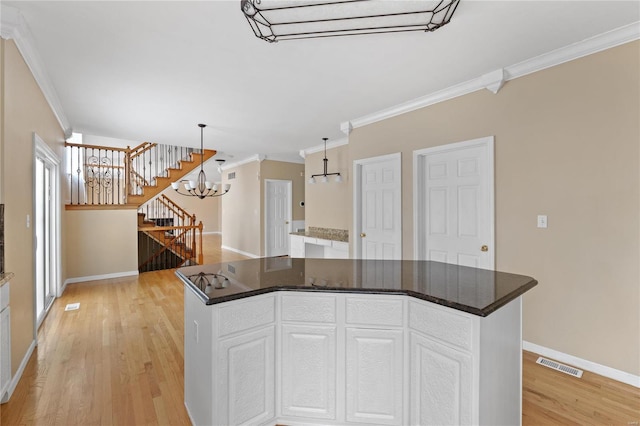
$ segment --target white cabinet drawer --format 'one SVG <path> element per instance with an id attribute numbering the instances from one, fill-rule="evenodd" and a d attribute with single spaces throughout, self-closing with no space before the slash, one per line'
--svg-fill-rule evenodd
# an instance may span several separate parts
<path id="1" fill-rule="evenodd" d="M 349 250 L 349 243 L 347 242 L 336 241 L 332 241 L 332 247 L 336 250 L 344 251 L 348 252 Z"/>
<path id="2" fill-rule="evenodd" d="M 336 323 L 336 297 L 329 295 L 325 296 L 296 294 L 282 294 L 282 304 L 281 317 L 282 321 L 308 322 L 331 323 Z"/>
<path id="3" fill-rule="evenodd" d="M 404 301 L 402 297 L 397 297 L 385 295 L 379 296 L 368 296 L 346 297 L 346 323 L 350 325 L 381 326 L 403 327 L 403 318 L 403 309 Z"/>
<path id="4" fill-rule="evenodd" d="M 409 303 L 409 327 L 423 333 L 431 337 L 468 351 L 472 350 L 473 323 L 470 317 L 462 313 L 442 307 L 426 301 L 417 301 L 411 300 Z"/>
<path id="5" fill-rule="evenodd" d="M 317 243 L 317 238 L 307 237 L 303 237 L 304 239 L 304 243 L 307 244 L 312 244 L 316 245 Z"/>
<path id="6" fill-rule="evenodd" d="M 250 297 L 245 300 L 239 300 L 232 302 L 225 306 L 221 306 L 218 312 L 218 337 L 224 337 L 232 334 L 273 323 L 275 320 L 275 295 L 269 295 L 264 297 Z"/>

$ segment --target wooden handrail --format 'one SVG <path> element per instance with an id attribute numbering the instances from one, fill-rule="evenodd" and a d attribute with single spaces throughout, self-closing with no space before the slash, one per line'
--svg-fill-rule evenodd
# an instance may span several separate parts
<path id="1" fill-rule="evenodd" d="M 108 147 L 96 145 L 78 144 L 73 143 L 65 142 L 65 146 L 82 148 L 89 149 L 95 149 L 111 151 L 115 151 L 128 153 L 130 151 L 129 148 L 124 148 Z"/>
<path id="2" fill-rule="evenodd" d="M 139 156 L 143 154 L 157 145 L 156 143 L 144 142 L 144 143 L 133 149 L 130 154 L 130 160 L 132 160 Z M 139 151 L 135 151 L 139 148 L 143 145 L 145 145 L 143 149 Z"/>
<path id="3" fill-rule="evenodd" d="M 173 212 L 177 214 L 181 219 L 188 217 L 192 219 L 191 224 L 195 224 L 195 215 L 191 216 L 187 211 L 165 195 L 166 194 L 161 194 L 161 196 L 158 200 L 167 207 Z"/>
<path id="4" fill-rule="evenodd" d="M 139 269 L 141 269 L 145 266 L 151 262 L 166 250 L 170 250 L 175 253 L 172 249 L 175 241 L 181 238 L 191 229 L 198 229 L 198 226 L 184 226 L 180 227 L 155 227 L 143 228 L 139 227 L 139 230 L 146 232 L 153 230 L 154 231 L 159 231 L 164 230 L 161 228 L 178 229 L 183 229 L 183 231 L 169 240 L 168 243 L 163 244 L 163 246 L 154 252 L 146 261 L 139 265 Z M 179 254 L 176 254 L 180 257 L 184 257 Z M 195 247 L 191 249 L 195 252 Z M 192 256 L 186 259 L 194 258 Z"/>

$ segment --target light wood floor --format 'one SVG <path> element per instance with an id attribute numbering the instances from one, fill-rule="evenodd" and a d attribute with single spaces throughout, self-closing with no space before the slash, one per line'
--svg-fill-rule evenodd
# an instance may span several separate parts
<path id="1" fill-rule="evenodd" d="M 183 286 L 171 271 L 148 272 L 136 277 L 106 280 L 69 285 L 63 296 L 55 301 L 48 316 L 39 330 L 38 345 L 10 401 L 0 407 L 0 425 L 87 425 L 102 424 L 125 425 L 188 425 L 189 421 L 183 402 Z M 560 424 L 592 424 L 637 425 L 640 418 L 640 390 L 586 372 L 581 380 L 535 364 L 536 355 L 525 352 L 523 380 L 523 425 Z M 244 257 L 220 249 L 220 236 L 208 234 L 205 238 L 205 262 L 238 260 Z M 81 302 L 80 310 L 65 312 L 63 307 L 72 302 Z"/>

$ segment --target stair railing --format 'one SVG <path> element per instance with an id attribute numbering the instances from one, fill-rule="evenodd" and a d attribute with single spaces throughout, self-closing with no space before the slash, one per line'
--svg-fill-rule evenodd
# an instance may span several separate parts
<path id="1" fill-rule="evenodd" d="M 81 205 L 111 205 L 126 204 L 129 171 L 127 158 L 129 153 L 129 148 L 118 148 L 81 144 L 65 143 L 68 169 L 68 204 Z"/>
<path id="2" fill-rule="evenodd" d="M 150 270 L 173 268 L 187 264 L 203 263 L 202 238 L 202 222 L 196 225 L 196 216 L 189 213 L 165 195 L 161 194 L 160 196 L 146 203 L 138 210 L 138 214 L 144 218 L 143 225 L 139 226 L 139 231 L 145 235 L 139 235 L 139 271 L 144 272 Z M 200 230 L 199 247 L 197 243 L 197 230 Z"/>
<path id="3" fill-rule="evenodd" d="M 203 260 L 202 249 L 196 254 L 196 232 L 200 231 L 200 246 L 202 246 L 202 233 L 203 225 L 201 221 L 198 225 L 180 226 L 159 226 L 139 227 L 139 248 L 152 253 L 144 260 L 140 257 L 139 272 L 173 268 L 195 264 L 197 258 L 197 263 L 202 264 Z"/>
<path id="4" fill-rule="evenodd" d="M 68 166 L 68 185 L 67 204 L 74 205 L 126 205 L 128 195 L 141 195 L 145 192 L 143 187 L 156 184 L 156 178 L 160 176 L 167 177 L 170 169 L 181 169 L 180 161 L 191 160 L 191 153 L 200 151 L 192 148 L 145 142 L 132 149 L 130 147 L 122 148 L 70 143 L 66 142 L 65 146 Z"/>

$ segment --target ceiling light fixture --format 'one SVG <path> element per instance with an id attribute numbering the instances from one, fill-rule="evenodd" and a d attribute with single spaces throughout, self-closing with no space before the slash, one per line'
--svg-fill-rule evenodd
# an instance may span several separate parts
<path id="1" fill-rule="evenodd" d="M 324 157 L 323 161 L 324 165 L 324 172 L 321 174 L 315 174 L 310 177 L 308 181 L 309 184 L 315 184 L 316 182 L 315 178 L 320 176 L 320 183 L 328 183 L 328 176 L 336 176 L 334 181 L 338 183 L 342 182 L 342 178 L 341 174 L 337 172 L 333 173 L 327 173 L 328 161 L 326 154 L 326 146 L 328 138 L 324 137 L 326 138 L 322 138 L 324 142 Z"/>
<path id="2" fill-rule="evenodd" d="M 225 184 L 221 193 L 218 193 L 218 185 L 206 180 L 206 175 L 203 169 L 204 158 L 203 139 L 203 130 L 206 124 L 198 124 L 201 130 L 201 147 L 200 151 L 201 155 L 201 163 L 197 181 L 191 180 L 184 180 L 184 188 L 188 193 L 180 192 L 180 182 L 173 182 L 171 185 L 173 189 L 181 195 L 190 196 L 194 196 L 203 199 L 207 197 L 215 197 L 225 195 L 230 189 L 230 184 Z"/>
<path id="3" fill-rule="evenodd" d="M 456 9 L 460 0 L 432 0 L 410 1 L 370 0 L 312 0 L 308 1 L 280 0 L 241 0 L 241 9 L 257 37 L 269 42 L 284 40 L 399 32 L 418 31 L 431 32 L 448 23 Z"/>

